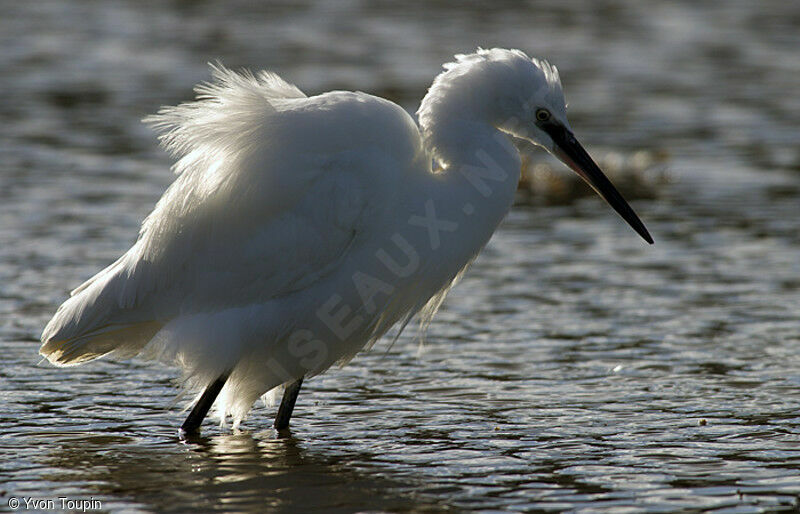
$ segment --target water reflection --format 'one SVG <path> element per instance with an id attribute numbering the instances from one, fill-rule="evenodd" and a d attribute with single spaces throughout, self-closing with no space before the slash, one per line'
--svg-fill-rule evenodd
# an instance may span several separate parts
<path id="1" fill-rule="evenodd" d="M 244 432 L 195 438 L 192 442 L 176 445 L 177 439 L 154 442 L 131 437 L 92 433 L 52 435 L 41 464 L 51 469 L 42 477 L 55 483 L 84 484 L 82 493 L 105 500 L 104 508 L 112 507 L 121 495 L 141 508 L 159 512 L 184 511 L 190 504 L 193 510 L 213 511 L 294 512 L 315 512 L 390 511 L 420 509 L 435 512 L 444 509 L 414 492 L 413 483 L 393 476 L 390 469 L 375 467 L 362 471 L 352 465 L 352 461 L 369 462 L 369 456 L 347 452 L 334 456 L 313 455 L 297 437 L 276 437 L 272 431 L 254 434 Z"/>

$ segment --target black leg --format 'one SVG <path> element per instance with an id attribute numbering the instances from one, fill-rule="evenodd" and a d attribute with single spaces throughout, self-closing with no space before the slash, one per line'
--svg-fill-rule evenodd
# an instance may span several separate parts
<path id="1" fill-rule="evenodd" d="M 180 429 L 182 434 L 193 434 L 197 432 L 201 424 L 218 395 L 229 377 L 229 372 L 222 375 L 207 387 L 184 422 Z"/>
<path id="2" fill-rule="evenodd" d="M 303 382 L 303 377 L 298 379 L 298 380 L 286 387 L 274 424 L 275 429 L 282 430 L 288 428 L 290 420 L 296 401 L 298 395 Z"/>

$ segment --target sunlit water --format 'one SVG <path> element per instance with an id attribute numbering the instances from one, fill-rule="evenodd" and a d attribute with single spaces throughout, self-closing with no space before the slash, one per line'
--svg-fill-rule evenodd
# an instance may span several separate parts
<path id="1" fill-rule="evenodd" d="M 401 7 L 315 2 L 304 8 L 251 8 L 248 2 L 18 2 L 6 4 L 0 24 L 0 303 L 3 364 L 0 368 L 0 511 L 12 497 L 100 499 L 104 510 L 179 511 L 537 510 L 658 511 L 717 509 L 728 512 L 793 511 L 800 496 L 800 122 L 800 11 L 790 2 L 726 2 L 719 8 L 629 0 L 606 3 L 581 2 L 452 10 L 420 2 Z M 360 89 L 394 98 L 412 111 L 446 55 L 480 45 L 515 46 L 557 62 L 565 82 L 574 127 L 592 153 L 629 156 L 640 150 L 666 155 L 652 189 L 631 192 L 634 205 L 658 243 L 649 248 L 600 200 L 591 196 L 528 199 L 525 195 L 441 310 L 421 348 L 410 329 L 389 351 L 385 341 L 346 366 L 305 382 L 288 438 L 280 438 L 269 428 L 275 408 L 257 407 L 238 434 L 207 424 L 201 440 L 182 445 L 175 435 L 183 415 L 175 405 L 175 371 L 149 362 L 102 362 L 61 370 L 37 363 L 38 333 L 70 289 L 110 262 L 134 240 L 138 225 L 170 180 L 168 160 L 137 120 L 162 105 L 190 98 L 192 84 L 208 77 L 204 62 L 219 57 L 227 64 L 275 69 L 310 93 L 336 88 Z"/>

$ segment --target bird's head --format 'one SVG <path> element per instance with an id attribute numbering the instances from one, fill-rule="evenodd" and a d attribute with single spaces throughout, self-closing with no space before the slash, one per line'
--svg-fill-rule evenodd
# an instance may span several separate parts
<path id="1" fill-rule="evenodd" d="M 555 156 L 580 176 L 621 215 L 638 234 L 649 243 L 653 241 L 646 228 L 632 209 L 602 172 L 575 137 L 567 120 L 566 103 L 557 68 L 543 60 L 529 57 L 519 50 L 495 49 L 486 50 L 481 49 L 473 54 L 456 56 L 457 62 L 445 65 L 446 71 L 436 81 L 449 85 L 453 91 L 469 97 L 460 99 L 460 104 L 482 105 L 485 110 L 482 115 L 489 117 L 497 128 L 504 132 L 542 147 Z M 421 114 L 426 106 L 423 102 Z"/>
<path id="2" fill-rule="evenodd" d="M 642 222 L 575 137 L 567 120 L 566 103 L 557 68 L 545 61 L 529 57 L 520 51 L 496 51 L 500 61 L 509 68 L 511 80 L 501 86 L 500 104 L 497 110 L 501 117 L 497 121 L 498 128 L 514 136 L 525 139 L 547 150 L 574 171 L 616 210 L 643 239 L 652 244 L 653 240 Z"/>

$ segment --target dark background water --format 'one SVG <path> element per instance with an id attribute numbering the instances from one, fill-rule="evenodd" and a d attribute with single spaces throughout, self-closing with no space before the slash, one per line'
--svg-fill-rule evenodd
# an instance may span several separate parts
<path id="1" fill-rule="evenodd" d="M 795 2 L 554 1 L 550 2 L 349 2 L 95 1 L 68 1 L 4 2 L 0 19 L 0 317 L 3 363 L 0 369 L 0 510 L 14 497 L 100 499 L 105 510 L 148 511 L 569 510 L 618 512 L 716 509 L 722 512 L 796 511 L 800 493 L 800 8 Z M 279 439 L 269 427 L 275 409 L 257 406 L 239 434 L 207 425 L 204 439 L 188 445 L 177 442 L 176 372 L 148 362 L 102 362 L 61 370 L 39 363 L 37 335 L 69 290 L 122 253 L 135 238 L 138 225 L 173 177 L 154 137 L 138 120 L 160 106 L 190 99 L 192 85 L 208 78 L 207 62 L 218 58 L 231 67 L 271 68 L 310 94 L 336 88 L 363 90 L 393 99 L 413 112 L 444 60 L 479 46 L 517 47 L 558 64 L 569 100 L 571 123 L 585 144 L 619 180 L 658 243 L 647 248 L 603 203 L 576 186 L 553 164 L 555 186 L 532 184 L 538 194 L 524 196 L 439 314 L 421 348 L 408 330 L 390 350 L 386 341 L 339 369 L 307 382 L 297 406 L 291 437 Z M 532 169 L 553 162 L 526 145 Z"/>

